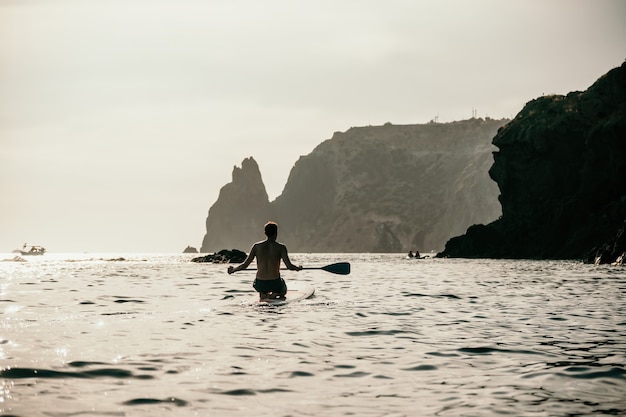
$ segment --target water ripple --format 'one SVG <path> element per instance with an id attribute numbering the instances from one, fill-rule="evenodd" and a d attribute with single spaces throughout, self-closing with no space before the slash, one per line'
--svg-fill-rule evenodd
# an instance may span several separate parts
<path id="1" fill-rule="evenodd" d="M 124 261 L 102 261 L 123 258 L 114 254 L 68 262 L 45 258 L 26 263 L 0 263 L 0 314 L 0 356 L 4 369 L 0 370 L 0 414 L 27 417 L 190 415 L 258 416 L 334 415 L 383 416 L 439 416 L 444 417 L 510 415 L 564 416 L 626 415 L 626 365 L 626 271 L 622 268 L 596 267 L 565 261 L 427 260 L 412 263 L 395 254 L 291 254 L 292 260 L 310 266 L 350 260 L 353 267 L 349 277 L 315 271 L 285 272 L 285 277 L 292 288 L 300 283 L 316 287 L 316 300 L 292 304 L 280 309 L 255 308 L 244 303 L 252 297 L 251 274 L 228 276 L 224 265 L 198 265 L 181 255 L 123 255 Z"/>
<path id="2" fill-rule="evenodd" d="M 48 369 L 32 368 L 8 368 L 0 371 L 0 377 L 8 379 L 42 378 L 44 379 L 67 378 L 78 378 L 82 379 L 89 378 L 106 378 L 129 379 L 152 379 L 153 377 L 149 375 L 135 375 L 130 371 L 124 369 L 114 368 L 110 368 L 91 370 L 80 372 L 57 371 Z"/>
<path id="3" fill-rule="evenodd" d="M 190 404 L 186 401 L 178 398 L 172 397 L 164 399 L 146 398 L 138 398 L 130 400 L 124 402 L 123 405 L 134 406 L 142 405 L 161 404 L 170 404 L 174 405 L 178 407 L 184 407 Z"/>

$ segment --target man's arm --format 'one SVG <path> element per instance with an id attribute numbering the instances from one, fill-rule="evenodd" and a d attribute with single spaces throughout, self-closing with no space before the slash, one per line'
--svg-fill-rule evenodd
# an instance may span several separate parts
<path id="1" fill-rule="evenodd" d="M 287 269 L 292 270 L 299 271 L 303 269 L 301 265 L 297 266 L 293 264 L 290 260 L 288 255 L 288 251 L 285 245 L 282 245 L 281 250 L 281 257 Z"/>
<path id="2" fill-rule="evenodd" d="M 249 254 L 242 264 L 238 265 L 237 267 L 229 266 L 228 269 L 228 273 L 231 274 L 233 273 L 247 268 L 255 257 L 256 255 L 256 244 L 254 244 L 251 249 Z"/>

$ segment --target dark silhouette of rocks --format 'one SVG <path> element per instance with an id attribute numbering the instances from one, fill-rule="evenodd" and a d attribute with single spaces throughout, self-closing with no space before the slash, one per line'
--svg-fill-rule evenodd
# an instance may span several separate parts
<path id="1" fill-rule="evenodd" d="M 247 255 L 245 252 L 235 249 L 229 250 L 223 249 L 218 252 L 199 257 L 194 258 L 190 261 L 200 263 L 242 263 L 246 259 Z"/>
<path id="2" fill-rule="evenodd" d="M 514 119 L 499 131 L 492 143 L 500 149 L 494 155 L 494 163 L 489 172 L 500 188 L 503 217 L 487 225 L 470 226 L 465 235 L 451 239 L 440 256 L 466 257 L 560 259 L 581 259 L 597 263 L 615 262 L 626 250 L 624 229 L 626 217 L 626 192 L 624 186 L 626 175 L 626 61 L 621 67 L 613 69 L 593 84 L 587 91 L 542 97 L 528 103 Z"/>
<path id="3" fill-rule="evenodd" d="M 598 248 L 595 248 L 587 254 L 585 261 L 588 263 L 603 264 L 609 263 L 617 265 L 626 265 L 626 219 L 623 224 L 618 229 L 614 237 L 610 239 Z"/>
<path id="4" fill-rule="evenodd" d="M 241 168 L 234 166 L 232 174 L 232 181 L 221 188 L 218 199 L 210 209 L 206 222 L 206 231 L 201 248 L 201 253 L 209 253 L 219 248 L 250 248 L 253 243 L 263 239 L 263 225 L 272 217 L 267 193 L 256 161 L 251 157 L 243 160 Z"/>
<path id="5" fill-rule="evenodd" d="M 269 202 L 256 162 L 251 158 L 244 160 L 241 169 L 235 167 L 232 182 L 223 187 L 217 202 L 211 207 L 207 221 L 207 231 L 201 251 L 205 253 L 220 247 L 250 247 L 252 243 L 263 239 L 262 226 L 268 219 L 279 222 L 279 240 L 287 244 L 291 252 L 399 252 L 441 250 L 448 239 L 463 232 L 471 224 L 492 221 L 501 215 L 497 185 L 487 176 L 494 149 L 490 141 L 506 120 L 472 119 L 450 123 L 433 123 L 417 125 L 391 125 L 352 128 L 321 143 L 309 155 L 303 156 L 294 165 L 282 194 L 273 202 Z"/>
<path id="6" fill-rule="evenodd" d="M 198 253 L 198 251 L 195 247 L 189 246 L 188 246 L 184 249 L 183 253 Z"/>

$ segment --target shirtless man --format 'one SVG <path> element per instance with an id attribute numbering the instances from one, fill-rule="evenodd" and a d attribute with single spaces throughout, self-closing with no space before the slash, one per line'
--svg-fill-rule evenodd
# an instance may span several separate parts
<path id="1" fill-rule="evenodd" d="M 280 275 L 280 262 L 283 261 L 288 270 L 302 271 L 302 266 L 297 266 L 291 263 L 286 246 L 276 241 L 278 229 L 278 225 L 274 222 L 269 222 L 264 225 L 266 240 L 255 243 L 252 247 L 248 256 L 243 263 L 236 267 L 228 266 L 228 273 L 230 274 L 247 268 L 256 256 L 257 262 L 257 271 L 255 280 L 253 286 L 260 295 L 260 300 L 264 300 L 272 298 L 283 298 L 288 290 L 284 280 Z"/>

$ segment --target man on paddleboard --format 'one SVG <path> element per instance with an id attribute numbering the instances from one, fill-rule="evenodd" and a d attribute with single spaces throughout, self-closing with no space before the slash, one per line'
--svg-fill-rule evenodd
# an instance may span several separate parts
<path id="1" fill-rule="evenodd" d="M 286 283 L 280 274 L 280 264 L 282 259 L 287 269 L 298 271 L 302 270 L 302 266 L 297 266 L 292 263 L 289 258 L 287 249 L 285 245 L 276 241 L 278 230 L 278 225 L 274 222 L 267 222 L 264 227 L 266 240 L 255 243 L 252 247 L 249 254 L 242 264 L 236 267 L 228 266 L 228 273 L 230 274 L 247 268 L 256 256 L 257 262 L 257 269 L 256 278 L 253 284 L 254 289 L 259 292 L 261 300 L 284 297 L 287 291 Z"/>

